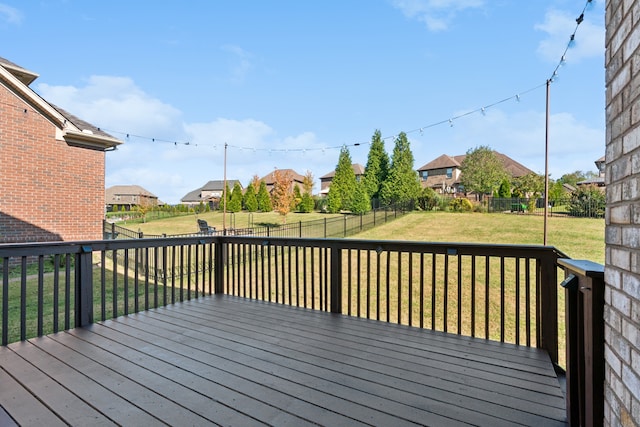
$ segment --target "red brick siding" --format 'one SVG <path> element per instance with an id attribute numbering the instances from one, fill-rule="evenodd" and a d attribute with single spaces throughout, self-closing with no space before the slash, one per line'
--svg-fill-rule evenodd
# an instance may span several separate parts
<path id="1" fill-rule="evenodd" d="M 105 156 L 104 152 L 68 146 L 65 141 L 55 139 L 56 127 L 0 83 L 0 243 L 41 241 L 102 239 L 102 221 L 104 214 L 104 178 Z"/>

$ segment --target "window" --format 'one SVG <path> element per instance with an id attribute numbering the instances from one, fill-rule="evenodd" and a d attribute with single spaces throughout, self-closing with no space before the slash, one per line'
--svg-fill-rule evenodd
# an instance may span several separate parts
<path id="1" fill-rule="evenodd" d="M 447 168 L 446 173 L 446 175 L 448 179 L 452 178 L 452 168 Z"/>
<path id="2" fill-rule="evenodd" d="M 424 170 L 425 171 L 421 171 L 421 176 L 423 180 L 426 180 L 428 177 L 428 171 Z"/>

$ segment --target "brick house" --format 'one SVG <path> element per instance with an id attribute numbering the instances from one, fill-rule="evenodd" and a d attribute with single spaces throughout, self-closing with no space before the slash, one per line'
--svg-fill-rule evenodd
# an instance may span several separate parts
<path id="1" fill-rule="evenodd" d="M 211 180 L 201 187 L 191 191 L 184 196 L 181 200 L 181 204 L 191 207 L 196 207 L 202 203 L 208 205 L 213 210 L 219 208 L 224 192 L 224 180 Z M 242 189 L 243 187 L 239 180 L 227 180 L 227 186 L 229 187 L 229 191 L 232 191 L 235 185 L 239 184 Z"/>
<path id="2" fill-rule="evenodd" d="M 303 190 L 304 182 L 305 177 L 292 169 L 278 169 L 279 172 L 284 173 L 290 173 L 293 180 L 292 185 L 292 189 L 296 185 L 298 185 L 301 191 Z M 275 183 L 274 172 L 271 172 L 260 179 L 260 181 L 264 181 L 266 185 L 268 191 L 271 192 Z"/>
<path id="3" fill-rule="evenodd" d="M 116 185 L 106 189 L 105 196 L 105 200 L 107 211 L 115 211 L 119 210 L 124 206 L 125 210 L 130 210 L 136 206 L 142 205 L 151 206 L 158 206 L 159 204 L 158 197 L 144 188 L 138 185 Z"/>
<path id="4" fill-rule="evenodd" d="M 20 242 L 101 239 L 105 205 L 105 152 L 122 142 L 114 138 L 75 116 L 47 102 L 28 86 L 39 76 L 5 59 L 0 57 L 0 243 L 13 243 Z"/>
<path id="5" fill-rule="evenodd" d="M 417 170 L 420 178 L 422 187 L 429 187 L 435 190 L 437 193 L 454 195 L 465 192 L 461 184 L 461 180 L 462 172 L 461 168 L 466 155 L 461 155 L 451 156 L 444 154 L 424 165 Z M 508 156 L 494 150 L 495 155 L 501 160 L 507 172 L 514 178 L 520 177 L 534 172 Z"/>
<path id="6" fill-rule="evenodd" d="M 607 0 L 605 21 L 606 25 L 605 52 L 606 80 L 606 136 L 605 175 L 607 204 L 605 219 L 605 296 L 604 319 L 605 342 L 604 395 L 605 399 L 604 426 L 640 426 L 640 185 L 640 118 L 638 107 L 640 103 L 640 61 L 640 0 Z M 595 426 L 601 420 L 595 420 Z"/>

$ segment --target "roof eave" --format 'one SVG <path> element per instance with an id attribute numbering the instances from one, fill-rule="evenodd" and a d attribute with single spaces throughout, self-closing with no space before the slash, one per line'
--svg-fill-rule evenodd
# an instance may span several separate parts
<path id="1" fill-rule="evenodd" d="M 80 132 L 73 130 L 67 129 L 63 135 L 63 137 L 66 143 L 71 146 L 102 151 L 106 151 L 114 148 L 123 143 L 118 139 L 92 134 L 93 133 Z"/>

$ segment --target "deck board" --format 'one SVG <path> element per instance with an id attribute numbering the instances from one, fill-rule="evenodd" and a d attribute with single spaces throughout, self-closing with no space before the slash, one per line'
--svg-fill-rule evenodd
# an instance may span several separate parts
<path id="1" fill-rule="evenodd" d="M 0 414 L 6 414 L 22 425 L 42 425 L 42 419 L 77 425 L 329 425 L 333 426 L 372 425 L 525 425 L 546 426 L 565 425 L 564 398 L 547 353 L 540 350 L 443 333 L 228 296 L 213 296 L 156 309 L 0 348 Z"/>

